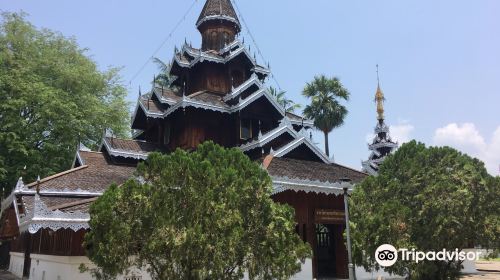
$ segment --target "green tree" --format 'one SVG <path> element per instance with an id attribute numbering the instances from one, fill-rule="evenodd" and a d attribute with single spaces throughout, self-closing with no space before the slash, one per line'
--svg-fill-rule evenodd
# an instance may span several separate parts
<path id="1" fill-rule="evenodd" d="M 173 80 L 172 76 L 170 76 L 170 66 L 166 63 L 160 59 L 155 57 L 154 59 L 153 57 L 153 62 L 156 64 L 160 71 L 160 73 L 155 77 L 155 81 L 152 82 L 156 83 L 155 86 L 164 87 L 164 88 L 168 88 L 170 87 Z"/>
<path id="2" fill-rule="evenodd" d="M 89 257 L 99 268 L 94 274 L 102 279 L 119 274 L 131 266 L 147 267 L 153 279 L 194 279 L 198 280 L 221 279 L 242 279 L 244 272 L 248 272 L 251 279 L 286 279 L 300 270 L 300 261 L 310 255 L 310 247 L 301 241 L 295 230 L 294 212 L 291 207 L 273 202 L 271 198 L 271 180 L 266 172 L 237 149 L 225 149 L 208 141 L 191 153 L 179 149 L 170 155 L 151 154 L 146 162 L 139 165 L 137 175 L 139 179 L 130 180 L 119 187 L 113 186 L 91 206 L 91 231 L 84 237 Z"/>
<path id="3" fill-rule="evenodd" d="M 448 147 L 427 147 L 423 144 L 413 141 L 404 145 L 394 154 L 387 157 L 380 169 L 378 176 L 365 179 L 355 190 L 351 198 L 351 215 L 353 250 L 356 263 L 368 269 L 379 268 L 374 259 L 375 249 L 382 244 L 391 244 L 397 248 L 406 248 L 424 252 L 433 251 L 463 249 L 473 245 L 499 245 L 500 229 L 499 225 L 500 213 L 500 186 L 498 178 L 491 177 L 487 172 L 483 163 Z M 427 261 L 417 263 L 399 260 L 392 266 L 385 269 L 400 275 L 409 275 L 411 279 L 456 279 L 461 267 L 461 262 Z"/>
<path id="4" fill-rule="evenodd" d="M 74 39 L 65 37 L 58 33 L 46 29 L 38 30 L 26 20 L 25 14 L 3 13 L 0 29 L 0 186 L 10 191 L 19 176 L 23 176 L 26 181 L 34 180 L 38 175 L 45 176 L 70 168 L 78 142 L 90 147 L 96 148 L 106 128 L 112 129 L 117 136 L 124 136 L 128 135 L 129 119 L 128 105 L 125 100 L 126 91 L 115 68 L 102 72 L 98 70 L 96 63 L 86 55 L 87 50 L 79 47 Z"/>
<path id="5" fill-rule="evenodd" d="M 333 129 L 341 126 L 344 122 L 344 120 L 348 113 L 348 111 L 345 106 L 341 104 L 342 100 L 347 101 L 349 100 L 350 94 L 337 77 L 327 78 L 325 75 L 315 76 L 314 81 L 307 83 L 303 91 L 304 96 L 311 99 L 311 103 L 305 107 L 303 114 L 308 118 L 314 120 L 315 127 L 323 132 L 325 141 L 325 151 L 328 156 L 330 156 L 328 135 Z"/>
<path id="6" fill-rule="evenodd" d="M 274 96 L 278 103 L 279 104 L 284 108 L 286 112 L 293 113 L 295 110 L 300 108 L 301 106 L 300 104 L 296 104 L 293 100 L 289 99 L 287 99 L 286 95 L 286 91 L 281 90 L 277 90 L 277 89 L 273 87 L 269 87 L 269 91 L 272 96 Z"/>

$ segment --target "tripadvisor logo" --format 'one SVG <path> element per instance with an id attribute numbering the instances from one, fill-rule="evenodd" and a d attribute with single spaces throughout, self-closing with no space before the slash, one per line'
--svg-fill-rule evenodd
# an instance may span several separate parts
<path id="1" fill-rule="evenodd" d="M 395 264 L 398 259 L 405 261 L 411 261 L 417 263 L 427 260 L 428 261 L 466 261 L 464 260 L 474 261 L 478 261 L 481 252 L 467 252 L 456 249 L 451 251 L 444 249 L 438 252 L 432 251 L 427 252 L 405 249 L 403 248 L 398 250 L 393 246 L 389 244 L 385 244 L 380 246 L 379 246 L 375 252 L 375 259 L 380 266 L 385 267 L 389 267 Z"/>

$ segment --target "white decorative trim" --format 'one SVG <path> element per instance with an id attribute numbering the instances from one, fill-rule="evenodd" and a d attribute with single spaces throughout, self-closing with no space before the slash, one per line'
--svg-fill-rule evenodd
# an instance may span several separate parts
<path id="1" fill-rule="evenodd" d="M 177 101 L 173 99 L 169 98 L 165 98 L 163 95 L 158 92 L 158 88 L 154 87 L 153 88 L 153 92 L 161 103 L 167 104 L 171 106 L 172 105 L 174 105 Z"/>
<path id="2" fill-rule="evenodd" d="M 78 161 L 80 165 L 85 165 L 85 161 L 83 159 L 80 154 L 80 150 L 79 149 L 76 153 L 76 158 Z"/>
<path id="3" fill-rule="evenodd" d="M 240 47 L 242 46 L 242 42 L 241 42 L 236 38 L 235 40 L 227 45 L 222 49 L 220 51 L 221 54 L 223 54 L 229 51 L 233 50 L 234 47 Z"/>
<path id="4" fill-rule="evenodd" d="M 259 135 L 258 139 L 254 140 L 239 147 L 243 152 L 262 147 L 273 140 L 287 132 L 293 137 L 296 138 L 296 133 L 291 126 L 286 124 L 282 122 L 277 128 L 263 135 Z"/>
<path id="5" fill-rule="evenodd" d="M 384 132 L 387 133 L 389 133 L 389 127 L 384 123 L 383 125 L 377 124 L 377 125 L 374 130 L 376 134 Z"/>
<path id="6" fill-rule="evenodd" d="M 239 101 L 239 103 L 233 106 L 226 105 L 222 106 L 217 104 L 199 101 L 189 97 L 190 96 L 183 96 L 182 100 L 177 103 L 165 111 L 165 113 L 152 113 L 147 110 L 140 101 L 140 106 L 148 117 L 157 118 L 163 118 L 167 117 L 179 109 L 182 108 L 192 107 L 214 111 L 224 113 L 234 113 L 239 111 L 245 108 L 253 102 L 261 97 L 265 96 L 277 110 L 282 116 L 285 116 L 285 111 L 270 94 L 266 89 L 260 89 L 248 97 Z"/>
<path id="7" fill-rule="evenodd" d="M 289 190 L 295 191 L 296 192 L 303 191 L 307 193 L 320 193 L 330 195 L 328 194 L 341 195 L 344 193 L 344 188 L 347 188 L 348 193 L 351 193 L 355 185 L 349 182 L 336 182 L 336 183 L 316 181 L 295 178 L 281 177 L 276 177 L 272 176 L 273 186 L 273 195 Z"/>
<path id="8" fill-rule="evenodd" d="M 236 88 L 229 94 L 224 97 L 222 100 L 226 102 L 233 99 L 238 96 L 252 85 L 256 85 L 260 90 L 263 86 L 256 74 L 254 74 L 256 73 L 252 74 L 250 78 Z"/>
<path id="9" fill-rule="evenodd" d="M 205 22 L 212 20 L 225 20 L 229 21 L 233 23 L 241 30 L 241 27 L 239 21 L 235 18 L 230 16 L 224 15 L 213 15 L 209 16 L 206 16 L 199 20 L 196 25 L 198 27 Z"/>
<path id="10" fill-rule="evenodd" d="M 51 211 L 41 200 L 39 195 L 35 194 L 33 213 L 31 213 L 22 218 L 19 224 L 19 228 L 20 232 L 27 231 L 32 234 L 43 228 L 48 228 L 55 231 L 59 229 L 70 229 L 76 232 L 81 229 L 89 229 L 90 214 L 79 211 L 71 212 L 63 212 L 59 210 Z"/>
<path id="11" fill-rule="evenodd" d="M 369 145 L 369 149 L 371 150 L 375 150 L 386 147 L 391 148 L 397 148 L 398 146 L 398 144 L 397 143 L 389 142 L 378 142 L 380 143 L 370 144 Z"/>
<path id="12" fill-rule="evenodd" d="M 262 66 L 258 65 L 255 66 L 255 67 L 250 70 L 255 73 L 260 73 L 266 76 L 267 76 L 272 73 L 271 72 L 270 70 Z"/>
<path id="13" fill-rule="evenodd" d="M 304 144 L 308 146 L 324 163 L 333 163 L 333 161 L 328 158 L 321 150 L 312 143 L 310 141 L 308 137 L 300 137 L 291 142 L 283 147 L 277 151 L 275 151 L 273 155 L 277 157 L 282 157 L 285 155 L 289 153 L 302 144 Z"/>
<path id="14" fill-rule="evenodd" d="M 72 190 L 68 188 L 64 188 L 63 190 L 59 189 L 45 189 L 40 191 L 40 194 L 51 197 L 56 196 L 61 196 L 82 197 L 91 197 L 102 196 L 104 192 L 92 192 L 80 189 Z M 37 193 L 36 190 L 28 189 L 26 189 L 21 191 L 16 193 L 16 194 L 21 195 L 34 195 Z"/>
<path id="15" fill-rule="evenodd" d="M 9 196 L 2 201 L 1 204 L 1 212 L 3 213 L 4 210 L 11 206 L 17 193 L 24 189 L 24 183 L 22 179 L 22 177 L 20 177 L 17 182 L 15 187 Z"/>
<path id="16" fill-rule="evenodd" d="M 227 53 L 229 50 L 229 55 L 226 57 L 219 57 L 207 52 L 200 50 L 195 50 L 185 44 L 180 52 L 185 53 L 194 58 L 192 61 L 188 62 L 182 61 L 175 53 L 173 60 L 175 62 L 182 67 L 191 68 L 199 62 L 202 62 L 206 60 L 211 62 L 225 64 L 229 62 L 243 52 L 252 63 L 254 68 L 258 66 L 264 69 L 262 66 L 258 65 L 255 60 L 248 51 L 242 44 L 238 42 L 238 48 L 234 49 L 232 48 L 223 48 L 221 53 Z"/>
<path id="17" fill-rule="evenodd" d="M 299 126 L 308 127 L 308 128 L 313 127 L 314 127 L 314 121 L 307 119 L 298 120 L 291 118 L 290 119 L 291 124 Z"/>
<path id="18" fill-rule="evenodd" d="M 120 156 L 126 158 L 138 159 L 142 160 L 146 160 L 149 154 L 150 153 L 135 152 L 129 151 L 125 151 L 112 148 L 110 144 L 108 143 L 107 138 L 103 138 L 103 144 L 106 149 L 110 155 L 116 156 Z M 138 140 L 133 140 L 136 141 Z"/>
<path id="19" fill-rule="evenodd" d="M 364 172 L 365 170 L 368 174 L 373 175 L 377 175 L 377 171 L 372 167 L 372 163 L 369 161 L 363 161 L 362 164 Z"/>

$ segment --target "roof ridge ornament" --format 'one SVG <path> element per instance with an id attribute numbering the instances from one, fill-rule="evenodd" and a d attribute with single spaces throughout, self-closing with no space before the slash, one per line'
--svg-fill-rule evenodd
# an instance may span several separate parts
<path id="1" fill-rule="evenodd" d="M 285 126 L 289 127 L 293 125 L 292 124 L 290 118 L 289 119 L 286 115 L 280 122 L 280 126 Z"/>
<path id="2" fill-rule="evenodd" d="M 24 188 L 24 184 L 23 179 L 24 178 L 20 177 L 19 178 L 16 185 L 15 190 L 22 190 Z"/>
<path id="3" fill-rule="evenodd" d="M 39 195 L 40 193 L 40 182 L 41 180 L 39 174 L 37 178 L 36 189 L 36 194 Z"/>

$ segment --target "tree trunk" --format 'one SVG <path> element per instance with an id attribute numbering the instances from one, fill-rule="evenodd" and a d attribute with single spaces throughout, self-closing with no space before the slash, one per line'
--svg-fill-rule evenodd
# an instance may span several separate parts
<path id="1" fill-rule="evenodd" d="M 328 132 L 324 131 L 325 145 L 325 151 L 327 156 L 330 157 L 329 151 L 329 147 Z"/>

